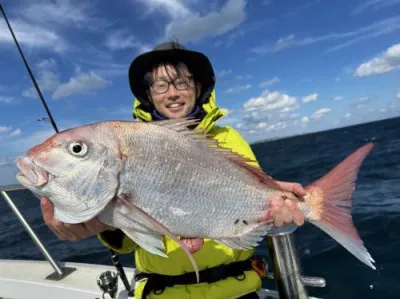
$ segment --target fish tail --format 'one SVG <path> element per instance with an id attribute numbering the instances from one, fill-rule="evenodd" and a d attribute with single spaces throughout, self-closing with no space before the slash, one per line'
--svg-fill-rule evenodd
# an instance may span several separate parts
<path id="1" fill-rule="evenodd" d="M 374 269 L 376 269 L 372 262 L 375 262 L 364 245 L 353 222 L 351 214 L 352 202 L 351 198 L 354 191 L 358 172 L 363 161 L 374 146 L 372 143 L 368 143 L 357 150 L 350 155 L 324 176 L 305 188 L 307 194 L 304 198 L 304 202 L 300 204 L 300 208 L 304 211 L 307 220 L 325 232 L 337 241 L 362 262 Z"/>

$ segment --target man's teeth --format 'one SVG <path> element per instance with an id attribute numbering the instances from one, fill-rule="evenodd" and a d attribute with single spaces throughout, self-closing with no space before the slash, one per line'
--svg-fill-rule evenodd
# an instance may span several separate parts
<path id="1" fill-rule="evenodd" d="M 169 105 L 168 107 L 170 108 L 174 108 L 182 106 L 183 104 L 174 103 L 174 104 Z"/>

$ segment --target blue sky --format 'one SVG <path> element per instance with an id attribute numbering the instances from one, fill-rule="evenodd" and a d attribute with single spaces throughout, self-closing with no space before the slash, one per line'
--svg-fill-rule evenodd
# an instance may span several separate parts
<path id="1" fill-rule="evenodd" d="M 176 38 L 186 46 L 203 52 L 210 58 L 216 73 L 217 104 L 230 112 L 220 123 L 232 125 L 250 142 L 341 127 L 400 115 L 400 0 L 335 0 L 261 0 L 257 1 L 233 0 L 204 1 L 196 0 L 144 0 L 98 1 L 57 0 L 49 1 L 3 0 L 2 3 L 21 46 L 58 125 L 62 129 L 106 119 L 131 119 L 133 98 L 128 85 L 127 72 L 129 64 L 135 56 L 170 38 Z M 46 115 L 4 22 L 0 16 L 0 141 L 2 145 L 0 156 L 0 184 L 8 181 L 15 173 L 14 158 L 53 133 L 50 123 L 36 120 Z"/>

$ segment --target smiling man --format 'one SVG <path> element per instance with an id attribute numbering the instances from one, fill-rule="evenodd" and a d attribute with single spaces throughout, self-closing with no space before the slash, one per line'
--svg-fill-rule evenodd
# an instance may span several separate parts
<path id="1" fill-rule="evenodd" d="M 134 59 L 129 69 L 129 78 L 131 89 L 136 98 L 134 104 L 134 117 L 146 122 L 187 117 L 192 117 L 202 120 L 194 129 L 203 130 L 226 147 L 254 161 L 253 165 L 259 166 L 249 144 L 231 126 L 217 127 L 216 123 L 224 114 L 220 108 L 216 106 L 214 93 L 215 79 L 213 68 L 208 58 L 202 53 L 189 50 L 174 42 L 168 42 L 158 46 L 152 51 L 143 54 Z M 141 282 L 135 293 L 137 297 L 165 298 L 258 298 L 256 291 L 261 287 L 260 272 L 253 268 L 255 264 L 254 250 L 236 250 L 208 239 L 181 239 L 181 241 L 191 252 L 195 252 L 194 257 L 199 266 L 202 283 L 197 286 L 192 280 L 193 276 L 189 265 L 185 259 L 185 252 L 172 240 L 165 236 L 164 242 L 168 259 L 147 252 L 139 247 L 118 231 L 102 232 L 99 237 L 105 245 L 121 252 L 135 252 L 136 265 L 141 274 L 138 276 L 148 279 Z M 304 220 L 302 214 L 291 206 L 282 203 L 275 215 L 275 224 L 279 226 L 294 222 L 301 226 Z M 305 192 L 299 184 L 281 182 L 281 186 L 301 195 Z"/>

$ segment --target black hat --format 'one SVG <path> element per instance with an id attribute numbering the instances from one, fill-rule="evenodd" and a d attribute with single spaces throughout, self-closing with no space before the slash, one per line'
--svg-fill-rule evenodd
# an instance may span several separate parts
<path id="1" fill-rule="evenodd" d="M 196 80 L 201 83 L 201 92 L 198 99 L 198 103 L 201 105 L 207 101 L 215 85 L 215 75 L 211 64 L 207 56 L 199 52 L 186 49 L 186 48 L 176 42 L 166 42 L 157 46 L 151 51 L 140 55 L 134 59 L 129 68 L 129 81 L 132 92 L 144 107 L 149 109 L 151 105 L 148 100 L 148 96 L 146 92 L 148 88 L 148 84 L 145 80 L 145 74 L 151 70 L 158 63 L 173 61 L 180 61 L 186 64 L 188 68 L 193 74 Z"/>

